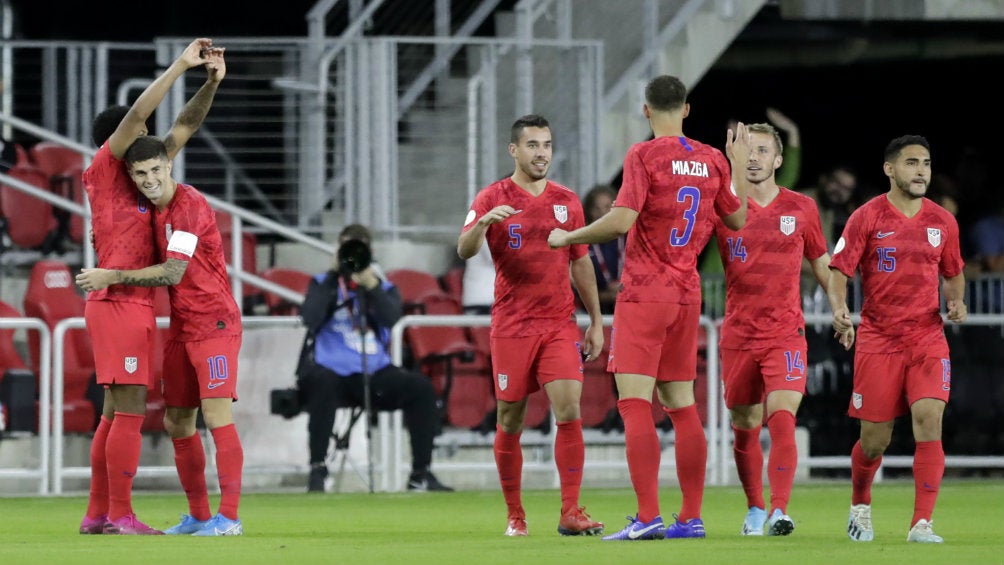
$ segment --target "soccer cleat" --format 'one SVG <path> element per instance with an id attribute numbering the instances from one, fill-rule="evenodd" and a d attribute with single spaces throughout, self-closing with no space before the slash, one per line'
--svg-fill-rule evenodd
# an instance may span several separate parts
<path id="1" fill-rule="evenodd" d="M 666 530 L 661 516 L 657 516 L 649 522 L 642 522 L 636 517 L 627 516 L 629 523 L 625 528 L 618 532 L 602 538 L 605 541 L 630 541 L 660 539 L 664 538 Z"/>
<path id="2" fill-rule="evenodd" d="M 139 521 L 134 513 L 130 513 L 116 520 L 107 522 L 104 526 L 103 534 L 110 535 L 164 535 L 161 531 L 153 528 Z"/>
<path id="3" fill-rule="evenodd" d="M 243 534 L 242 524 L 239 518 L 232 520 L 218 513 L 204 524 L 202 528 L 190 535 L 196 536 L 239 536 Z"/>
<path id="4" fill-rule="evenodd" d="M 312 464 L 308 480 L 308 493 L 312 493 L 316 492 L 323 493 L 325 492 L 325 482 L 328 476 L 329 472 L 327 468 L 324 464 Z"/>
<path id="5" fill-rule="evenodd" d="M 413 473 L 409 479 L 407 486 L 407 491 L 420 492 L 454 492 L 453 488 L 443 484 L 433 475 L 431 471 L 425 471 L 418 473 Z"/>
<path id="6" fill-rule="evenodd" d="M 528 536 L 528 530 L 525 518 L 521 517 L 510 517 L 508 520 L 507 527 L 504 533 L 505 536 L 512 537 L 524 537 Z"/>
<path id="7" fill-rule="evenodd" d="M 107 514 L 103 514 L 96 518 L 92 518 L 85 515 L 81 522 L 78 533 L 88 535 L 103 534 L 105 525 L 108 524 L 108 519 Z"/>
<path id="8" fill-rule="evenodd" d="M 592 520 L 589 515 L 585 513 L 585 508 L 576 506 L 572 508 L 561 516 L 557 530 L 560 535 L 565 536 L 573 536 L 584 535 L 589 536 L 602 534 L 604 527 L 603 523 Z"/>
<path id="9" fill-rule="evenodd" d="M 675 522 L 666 527 L 665 534 L 665 539 L 678 538 L 704 538 L 706 535 L 705 528 L 702 519 L 698 518 L 693 518 L 682 523 L 674 513 Z"/>
<path id="10" fill-rule="evenodd" d="M 868 542 L 874 540 L 874 532 L 872 527 L 871 510 L 870 505 L 865 504 L 851 505 L 848 521 L 847 532 L 850 539 L 854 541 Z"/>
<path id="11" fill-rule="evenodd" d="M 785 536 L 792 533 L 795 526 L 793 520 L 778 508 L 773 510 L 767 525 L 767 536 Z"/>
<path id="12" fill-rule="evenodd" d="M 184 513 L 181 517 L 181 521 L 176 525 L 162 532 L 166 535 L 183 535 L 192 534 L 200 530 L 205 527 L 209 520 L 198 520 L 190 515 Z"/>
<path id="13" fill-rule="evenodd" d="M 907 541 L 919 543 L 943 543 L 943 538 L 935 534 L 932 528 L 933 522 L 925 519 L 921 519 L 909 530 Z"/>
<path id="14" fill-rule="evenodd" d="M 744 520 L 741 531 L 741 536 L 762 536 L 764 532 L 764 526 L 767 520 L 767 515 L 764 509 L 755 506 L 749 508 L 748 512 Z"/>

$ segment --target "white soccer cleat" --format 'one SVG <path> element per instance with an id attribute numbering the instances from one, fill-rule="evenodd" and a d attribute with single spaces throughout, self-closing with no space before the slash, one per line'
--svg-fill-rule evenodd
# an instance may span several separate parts
<path id="1" fill-rule="evenodd" d="M 909 531 L 907 541 L 919 543 L 943 543 L 943 537 L 936 535 L 933 531 L 933 522 L 921 518 Z"/>
<path id="2" fill-rule="evenodd" d="M 854 541 L 866 542 L 874 540 L 874 533 L 872 525 L 871 512 L 870 505 L 865 504 L 851 505 L 848 521 L 847 532 L 850 539 Z"/>

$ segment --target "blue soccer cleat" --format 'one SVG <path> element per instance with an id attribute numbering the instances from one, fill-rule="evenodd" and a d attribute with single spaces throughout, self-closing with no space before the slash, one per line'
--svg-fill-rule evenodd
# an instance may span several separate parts
<path id="1" fill-rule="evenodd" d="M 685 522 L 681 522 L 676 514 L 674 514 L 675 522 L 666 527 L 665 536 L 666 539 L 686 538 L 704 538 L 706 534 L 704 525 L 702 519 L 698 518 L 691 519 Z"/>
<path id="2" fill-rule="evenodd" d="M 183 514 L 181 517 L 181 521 L 176 525 L 164 531 L 164 534 L 169 535 L 186 535 L 193 534 L 202 529 L 208 524 L 210 520 L 198 520 L 187 514 Z"/>
<path id="3" fill-rule="evenodd" d="M 243 534 L 242 524 L 240 519 L 232 520 L 226 517 L 221 514 L 217 514 L 205 523 L 203 527 L 190 535 L 196 536 L 239 536 Z"/>
<path id="4" fill-rule="evenodd" d="M 630 541 L 660 539 L 664 537 L 666 529 L 663 522 L 662 518 L 658 516 L 648 522 L 642 522 L 635 517 L 628 516 L 629 523 L 625 528 L 618 532 L 602 538 L 605 541 Z"/>
<path id="5" fill-rule="evenodd" d="M 786 536 L 792 533 L 795 526 L 791 517 L 783 513 L 778 507 L 771 514 L 767 527 L 767 536 Z"/>
<path id="6" fill-rule="evenodd" d="M 741 532 L 741 536 L 763 536 L 764 532 L 764 526 L 767 521 L 767 515 L 765 509 L 754 506 L 750 508 L 744 520 Z"/>

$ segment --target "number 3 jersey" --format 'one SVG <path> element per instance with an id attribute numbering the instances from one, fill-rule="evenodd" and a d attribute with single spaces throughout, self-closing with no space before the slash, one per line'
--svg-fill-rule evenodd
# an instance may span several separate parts
<path id="1" fill-rule="evenodd" d="M 639 212 L 636 222 L 628 234 L 622 278 L 623 289 L 618 295 L 617 302 L 654 302 L 688 304 L 699 304 L 701 300 L 700 280 L 696 265 L 698 257 L 710 238 L 712 213 L 724 217 L 736 211 L 741 205 L 731 189 L 731 173 L 729 163 L 718 149 L 686 137 L 659 137 L 633 145 L 624 159 L 623 181 L 614 204 Z"/>
<path id="2" fill-rule="evenodd" d="M 961 274 L 964 265 L 961 255 L 957 220 L 948 211 L 926 198 L 922 199 L 921 210 L 910 219 L 888 201 L 884 194 L 870 200 L 852 213 L 835 248 L 830 267 L 852 278 L 856 269 L 860 271 L 863 289 L 862 323 L 857 331 L 856 350 L 864 352 L 887 353 L 926 343 L 933 339 L 943 340 L 943 323 L 940 313 L 940 276 L 950 278 Z"/>
<path id="3" fill-rule="evenodd" d="M 730 230 L 718 217 L 714 219 L 715 236 L 724 267 L 727 292 L 726 309 L 721 336 L 721 346 L 733 349 L 742 349 L 766 347 L 776 340 L 784 340 L 799 335 L 804 326 L 801 304 L 800 282 L 803 257 L 812 261 L 823 256 L 827 250 L 816 202 L 811 198 L 781 187 L 775 198 L 764 207 L 750 198 L 746 223 L 739 231 Z"/>
<path id="4" fill-rule="evenodd" d="M 552 250 L 546 241 L 550 233 L 556 227 L 570 232 L 584 225 L 584 216 L 578 196 L 568 188 L 549 180 L 540 196 L 534 196 L 516 184 L 508 177 L 481 190 L 476 197 L 463 230 L 467 231 L 483 216 L 497 206 L 508 205 L 519 211 L 505 220 L 488 226 L 485 235 L 496 270 L 495 285 L 495 301 L 492 307 L 492 335 L 496 337 L 519 337 L 546 334 L 565 327 L 575 311 L 569 269 L 570 262 L 588 254 L 588 246 L 579 244 Z"/>

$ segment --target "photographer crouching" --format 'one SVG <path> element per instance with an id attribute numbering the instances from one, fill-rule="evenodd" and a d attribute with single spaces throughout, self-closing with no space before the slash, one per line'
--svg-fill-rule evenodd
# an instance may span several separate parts
<path id="1" fill-rule="evenodd" d="M 370 404 L 373 411 L 402 410 L 410 438 L 412 470 L 407 486 L 409 491 L 450 491 L 454 490 L 440 483 L 430 470 L 433 441 L 439 427 L 435 393 L 430 380 L 423 375 L 392 365 L 388 350 L 390 330 L 402 314 L 400 291 L 383 276 L 377 264 L 371 263 L 370 232 L 365 226 L 355 224 L 344 227 L 339 237 L 339 247 L 332 270 L 317 275 L 310 283 L 300 312 L 308 330 L 297 370 L 300 396 L 309 415 L 308 428 L 311 470 L 307 492 L 323 492 L 328 472 L 326 461 L 337 406 L 365 406 L 365 390 L 364 373 L 369 375 Z"/>

